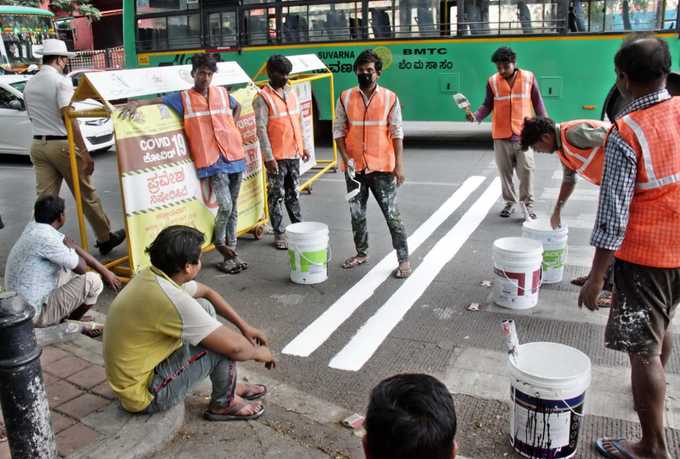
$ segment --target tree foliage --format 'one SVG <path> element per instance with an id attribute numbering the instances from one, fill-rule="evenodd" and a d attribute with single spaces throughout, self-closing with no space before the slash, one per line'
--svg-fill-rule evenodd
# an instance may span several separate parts
<path id="1" fill-rule="evenodd" d="M 99 19 L 101 14 L 99 10 L 92 4 L 92 0 L 50 0 L 49 9 L 55 13 L 62 12 L 72 16 L 84 16 L 95 20 Z M 0 0 L 0 5 L 28 6 L 29 7 L 40 7 L 40 0 Z"/>

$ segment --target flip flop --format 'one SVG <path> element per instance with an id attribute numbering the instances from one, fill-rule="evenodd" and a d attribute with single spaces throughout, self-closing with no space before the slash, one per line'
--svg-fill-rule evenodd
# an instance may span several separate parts
<path id="1" fill-rule="evenodd" d="M 367 262 L 368 261 L 368 257 L 363 257 L 363 259 L 359 256 L 354 256 L 347 259 L 343 262 L 342 267 L 344 269 L 351 269 L 355 267 L 363 264 Z"/>
<path id="2" fill-rule="evenodd" d="M 263 405 L 259 405 L 259 409 L 251 415 L 225 414 L 214 413 L 208 410 L 204 413 L 204 419 L 211 421 L 244 421 L 256 419 L 260 417 L 264 413 L 265 409 Z M 231 412 L 237 412 L 247 405 L 253 405 L 244 403 L 236 407 L 237 408 Z"/>
<path id="3" fill-rule="evenodd" d="M 588 276 L 580 276 L 571 280 L 571 284 L 578 286 L 584 286 L 588 279 Z"/>
<path id="4" fill-rule="evenodd" d="M 600 295 L 597 300 L 597 306 L 600 308 L 609 308 L 612 306 L 613 296 L 612 292 L 603 291 Z"/>
<path id="5" fill-rule="evenodd" d="M 240 265 L 236 263 L 234 258 L 232 258 L 216 264 L 216 268 L 220 271 L 229 274 L 236 274 L 240 273 L 242 269 Z"/>
<path id="6" fill-rule="evenodd" d="M 287 250 L 288 248 L 288 244 L 286 240 L 284 239 L 275 239 L 274 243 L 274 247 L 279 250 Z"/>
<path id="7" fill-rule="evenodd" d="M 234 259 L 234 260 L 237 264 L 241 270 L 247 270 L 248 268 L 248 263 L 241 260 L 237 254 L 236 256 Z"/>
<path id="8" fill-rule="evenodd" d="M 601 438 L 597 440 L 595 445 L 598 452 L 604 457 L 610 459 L 636 459 L 620 444 L 625 439 L 619 439 Z M 614 455 L 608 451 L 604 444 L 607 441 L 615 451 L 616 455 Z"/>
<path id="9" fill-rule="evenodd" d="M 259 399 L 263 397 L 267 394 L 267 389 L 265 385 L 259 384 L 244 384 L 246 387 L 246 393 L 239 396 L 245 400 L 252 401 Z M 251 391 L 252 388 L 260 388 L 259 392 L 255 389 L 255 390 Z"/>
<path id="10" fill-rule="evenodd" d="M 411 268 L 406 269 L 402 269 L 398 267 L 392 272 L 393 277 L 394 277 L 398 279 L 404 279 L 410 276 L 412 271 Z"/>

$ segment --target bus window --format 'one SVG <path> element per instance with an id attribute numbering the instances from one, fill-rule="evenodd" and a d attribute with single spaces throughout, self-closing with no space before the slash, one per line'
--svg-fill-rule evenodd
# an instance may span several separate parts
<path id="1" fill-rule="evenodd" d="M 167 49 L 167 18 L 164 17 L 160 18 L 139 19 L 137 22 L 137 46 L 140 51 L 149 51 L 163 49 Z"/>
<path id="2" fill-rule="evenodd" d="M 201 47 L 201 37 L 200 14 L 196 14 L 185 16 L 172 16 L 168 17 L 168 45 L 169 49 L 179 49 L 196 48 Z"/>
<path id="3" fill-rule="evenodd" d="M 398 24 L 395 28 L 395 35 L 398 37 L 419 37 L 435 36 L 439 35 L 439 12 L 440 4 L 439 0 L 399 0 L 396 15 L 399 20 Z"/>
<path id="4" fill-rule="evenodd" d="M 361 26 L 356 23 L 361 16 L 361 2 L 351 2 L 349 3 L 317 4 L 289 6 L 284 3 L 282 13 L 282 35 L 284 43 L 297 43 L 309 41 L 327 41 L 357 39 L 361 38 L 361 32 L 355 29 Z"/>
<path id="5" fill-rule="evenodd" d="M 662 26 L 662 30 L 678 30 L 677 20 L 678 6 L 678 0 L 666 0 L 665 5 L 665 9 L 664 18 Z"/>
<path id="6" fill-rule="evenodd" d="M 386 1 L 373 1 L 369 2 L 369 10 L 370 26 L 368 32 L 369 38 L 376 39 L 393 38 L 394 36 L 393 24 L 395 24 L 394 19 L 394 12 L 392 2 L 388 0 Z"/>
<path id="7" fill-rule="evenodd" d="M 208 13 L 207 17 L 207 41 L 206 45 L 209 47 L 233 47 L 237 45 L 236 13 L 232 11 Z"/>
<path id="8" fill-rule="evenodd" d="M 258 8 L 243 11 L 242 21 L 242 34 L 247 44 L 265 44 L 274 42 L 276 39 L 276 12 L 275 8 Z"/>
<path id="9" fill-rule="evenodd" d="M 199 4 L 198 0 L 137 0 L 136 3 L 137 14 L 140 15 L 155 13 L 170 12 L 177 12 L 185 10 L 196 10 L 199 8 Z"/>

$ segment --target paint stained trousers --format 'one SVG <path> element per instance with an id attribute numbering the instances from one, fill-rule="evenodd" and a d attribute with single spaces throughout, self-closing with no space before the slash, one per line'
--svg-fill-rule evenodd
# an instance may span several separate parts
<path id="1" fill-rule="evenodd" d="M 516 172 L 519 179 L 519 201 L 525 203 L 528 208 L 532 208 L 535 202 L 534 193 L 534 185 L 535 163 L 532 149 L 523 152 L 519 141 L 504 140 L 494 139 L 494 145 L 495 159 L 502 187 L 502 195 L 506 204 L 513 204 L 518 202 L 517 193 L 513 181 L 513 173 Z"/>

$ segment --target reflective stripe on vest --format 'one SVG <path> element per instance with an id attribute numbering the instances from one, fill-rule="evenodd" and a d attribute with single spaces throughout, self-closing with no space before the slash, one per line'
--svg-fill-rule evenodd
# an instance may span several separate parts
<path id="1" fill-rule="evenodd" d="M 636 187 L 630 206 L 630 215 L 623 242 L 616 255 L 620 259 L 645 266 L 661 268 L 680 268 L 680 238 L 676 237 L 680 229 L 680 132 L 677 128 L 677 121 L 680 117 L 680 98 L 675 97 L 641 110 L 633 112 L 616 121 L 620 137 L 636 152 L 637 162 Z"/>
<path id="2" fill-rule="evenodd" d="M 304 150 L 302 126 L 301 123 L 301 109 L 295 91 L 289 91 L 285 100 L 272 88 L 268 84 L 259 91 L 259 96 L 261 96 L 269 109 L 267 131 L 274 158 L 278 160 L 287 159 L 292 159 L 300 156 Z"/>
<path id="3" fill-rule="evenodd" d="M 492 91 L 494 99 L 492 118 L 492 138 L 497 139 L 510 139 L 513 135 L 521 136 L 524 118 L 532 116 L 533 112 L 531 98 L 531 92 L 534 82 L 534 76 L 532 72 L 518 69 L 512 87 L 505 78 L 498 73 L 491 76 L 488 81 Z"/>
<path id="4" fill-rule="evenodd" d="M 340 99 L 346 114 L 348 127 L 345 143 L 348 155 L 354 160 L 357 170 L 389 172 L 393 172 L 395 165 L 395 154 L 389 127 L 389 116 L 397 100 L 396 96 L 393 92 L 379 86 L 375 90 L 367 104 L 359 88 L 351 88 L 342 93 Z"/>
<path id="5" fill-rule="evenodd" d="M 600 185 L 602 177 L 604 161 L 604 151 L 605 141 L 601 145 L 597 147 L 586 149 L 579 148 L 571 144 L 568 139 L 567 134 L 570 129 L 581 124 L 587 124 L 593 128 L 609 127 L 609 123 L 595 120 L 575 120 L 560 124 L 560 139 L 562 147 L 558 149 L 557 153 L 562 163 L 568 168 L 576 172 L 593 184 Z"/>
<path id="6" fill-rule="evenodd" d="M 244 159 L 244 152 L 241 134 L 235 124 L 230 106 L 228 91 L 222 87 L 210 86 L 208 92 L 208 99 L 193 89 L 181 91 L 181 95 L 184 111 L 184 129 L 189 145 L 191 156 L 197 168 L 204 168 L 215 164 L 221 156 L 226 160 L 233 161 Z"/>

